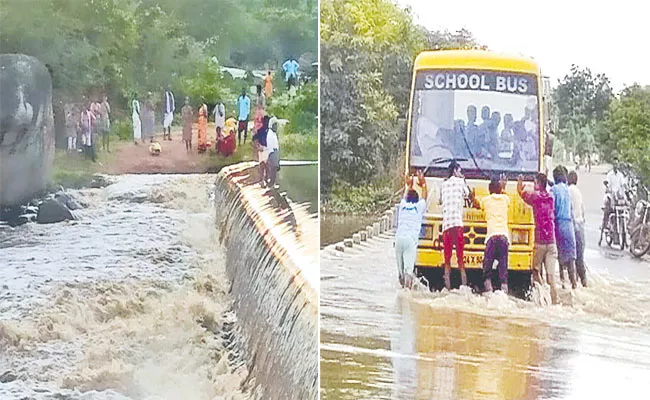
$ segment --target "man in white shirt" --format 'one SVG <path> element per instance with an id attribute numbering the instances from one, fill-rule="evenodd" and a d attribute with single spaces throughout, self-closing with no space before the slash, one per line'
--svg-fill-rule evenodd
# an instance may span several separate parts
<path id="1" fill-rule="evenodd" d="M 163 140 L 167 139 L 167 140 L 171 141 L 171 128 L 173 120 L 175 109 L 175 101 L 174 96 L 169 85 L 168 86 L 164 93 L 163 127 Z"/>
<path id="2" fill-rule="evenodd" d="M 607 175 L 607 179 L 609 187 L 615 199 L 624 198 L 624 186 L 625 178 L 618 168 L 618 159 L 614 159 L 613 168 Z"/>
<path id="3" fill-rule="evenodd" d="M 582 283 L 583 287 L 587 287 L 586 269 L 584 260 L 585 242 L 585 211 L 584 204 L 581 192 L 577 187 L 577 181 L 578 179 L 576 171 L 571 171 L 568 175 L 568 181 L 569 185 L 568 189 L 570 198 L 573 216 L 573 220 L 575 229 L 576 245 L 576 269 L 579 277 Z"/>
<path id="4" fill-rule="evenodd" d="M 272 118 L 269 124 L 266 140 L 266 149 L 269 154 L 267 162 L 267 167 L 268 187 L 273 187 L 275 184 L 277 176 L 277 172 L 279 169 L 279 143 L 276 131 L 277 131 L 277 119 Z"/>

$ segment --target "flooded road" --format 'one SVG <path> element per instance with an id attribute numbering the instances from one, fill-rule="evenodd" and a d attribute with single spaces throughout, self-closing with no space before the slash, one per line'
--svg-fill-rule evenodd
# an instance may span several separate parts
<path id="1" fill-rule="evenodd" d="M 588 229 L 586 259 L 589 269 L 590 287 L 578 289 L 573 296 L 568 290 L 560 290 L 561 305 L 544 307 L 497 293 L 487 296 L 479 296 L 463 290 L 441 293 L 399 290 L 397 281 L 392 235 L 388 234 L 342 253 L 328 247 L 321 251 L 321 399 L 568 399 L 643 398 L 650 389 L 650 265 L 648 257 L 640 261 L 630 258 L 629 253 L 597 248 L 603 175 L 594 172 L 590 175 L 581 174 L 579 185 L 586 200 Z"/>

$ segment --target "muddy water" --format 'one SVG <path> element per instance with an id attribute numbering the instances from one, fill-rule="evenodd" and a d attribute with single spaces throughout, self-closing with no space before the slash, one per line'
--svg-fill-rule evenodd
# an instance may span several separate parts
<path id="1" fill-rule="evenodd" d="M 627 254 L 597 247 L 598 202 L 587 209 L 589 247 L 586 256 L 592 285 L 573 292 L 560 290 L 561 305 L 542 306 L 496 293 L 490 296 L 478 296 L 468 291 L 434 293 L 398 290 L 391 234 L 341 254 L 328 247 L 321 251 L 321 399 L 568 399 L 645 398 L 650 388 L 650 265 L 647 258 L 637 262 Z M 602 176 L 584 177 L 583 192 L 585 198 L 603 198 L 598 189 Z"/>
<path id="2" fill-rule="evenodd" d="M 91 189 L 72 192 L 75 198 L 89 207 L 79 211 L 79 221 L 50 225 L 27 224 L 16 228 L 0 227 L 0 372 L 9 382 L 0 384 L 0 398 L 69 399 L 243 399 L 252 397 L 241 387 L 254 388 L 243 362 L 237 317 L 231 310 L 232 301 L 225 265 L 225 252 L 220 246 L 215 227 L 214 189 L 215 175 L 138 175 L 115 178 L 115 183 L 103 189 Z"/>

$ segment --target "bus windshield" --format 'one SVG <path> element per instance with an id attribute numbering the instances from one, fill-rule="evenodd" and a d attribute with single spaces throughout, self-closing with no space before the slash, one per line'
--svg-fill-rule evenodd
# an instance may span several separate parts
<path id="1" fill-rule="evenodd" d="M 539 116 L 537 80 L 534 75 L 488 71 L 425 70 L 417 72 L 413 102 L 410 139 L 410 167 L 427 168 L 427 175 L 441 175 L 451 159 L 463 159 L 460 163 L 467 176 L 483 176 L 487 173 L 533 173 L 538 170 L 539 158 Z"/>

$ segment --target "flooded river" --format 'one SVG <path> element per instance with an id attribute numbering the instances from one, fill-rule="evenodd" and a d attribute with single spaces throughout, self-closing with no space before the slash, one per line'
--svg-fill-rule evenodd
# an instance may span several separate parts
<path id="1" fill-rule="evenodd" d="M 330 246 L 321 251 L 321 399 L 567 399 L 644 398 L 650 389 L 650 261 L 634 260 L 626 253 L 599 248 L 597 244 L 602 175 L 595 174 L 582 177 L 579 183 L 585 198 L 597 200 L 586 204 L 588 225 L 586 258 L 591 287 L 578 289 L 573 295 L 567 290 L 560 290 L 561 305 L 543 307 L 499 293 L 488 296 L 479 296 L 463 290 L 441 293 L 399 290 L 397 281 L 392 235 L 388 234 L 340 254 Z"/>
<path id="2" fill-rule="evenodd" d="M 226 251 L 219 242 L 215 208 L 215 175 L 127 175 L 110 178 L 114 183 L 102 189 L 87 189 L 68 192 L 79 202 L 88 206 L 77 212 L 78 221 L 47 225 L 30 223 L 14 228 L 0 225 L 0 399 L 253 399 L 255 383 L 244 364 L 242 330 L 233 310 L 233 295 L 226 268 Z M 240 244 L 256 251 L 270 268 L 277 268 L 258 246 L 260 240 L 250 232 Z M 232 222 L 241 233 L 250 227 L 250 223 L 242 219 Z M 269 368 L 264 364 L 271 362 L 257 359 L 255 368 Z"/>

